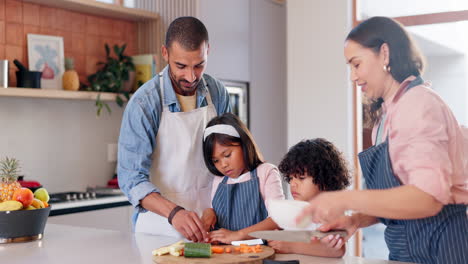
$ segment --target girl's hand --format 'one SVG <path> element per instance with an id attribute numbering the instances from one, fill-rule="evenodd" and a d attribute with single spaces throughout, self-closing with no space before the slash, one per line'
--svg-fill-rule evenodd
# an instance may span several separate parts
<path id="1" fill-rule="evenodd" d="M 345 244 L 344 240 L 345 241 L 340 235 L 330 235 L 325 237 L 324 237 L 321 239 L 319 239 L 315 237 L 312 238 L 311 241 L 312 242 L 319 240 L 321 244 L 322 244 L 331 249 L 338 250 L 342 249 L 340 248 Z"/>
<path id="2" fill-rule="evenodd" d="M 217 241 L 226 244 L 231 244 L 232 241 L 242 240 L 244 239 L 244 235 L 238 231 L 232 231 L 225 229 L 221 229 L 210 232 L 210 241 Z"/>
<path id="3" fill-rule="evenodd" d="M 206 209 L 205 209 L 201 218 L 202 223 L 205 230 L 207 232 L 211 231 L 213 229 L 215 225 L 217 220 L 216 215 L 213 209 L 212 208 L 208 208 Z"/>
<path id="4" fill-rule="evenodd" d="M 347 209 L 345 205 L 346 200 L 344 196 L 345 191 L 335 191 L 331 192 L 323 192 L 317 195 L 317 196 L 310 200 L 310 204 L 301 211 L 300 215 L 296 219 L 296 223 L 302 223 L 305 219 L 310 218 L 312 222 L 317 223 L 326 223 L 331 222 L 340 217 L 344 215 L 344 211 Z"/>
<path id="5" fill-rule="evenodd" d="M 343 242 L 348 241 L 351 236 L 356 232 L 359 227 L 360 224 L 358 218 L 357 218 L 353 216 L 341 216 L 333 221 L 323 225 L 318 228 L 319 231 L 325 232 L 338 229 L 343 229 L 347 231 L 348 235 L 345 237 Z M 327 237 L 320 239 L 323 240 L 329 237 L 328 235 Z"/>
<path id="6" fill-rule="evenodd" d="M 282 254 L 291 253 L 291 243 L 289 242 L 272 240 L 268 240 L 268 246 L 272 247 L 275 251 L 275 253 Z"/>

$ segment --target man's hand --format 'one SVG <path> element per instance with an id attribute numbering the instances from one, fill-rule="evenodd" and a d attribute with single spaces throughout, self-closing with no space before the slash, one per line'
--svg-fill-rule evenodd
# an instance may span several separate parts
<path id="1" fill-rule="evenodd" d="M 204 242 L 208 237 L 207 233 L 204 229 L 202 222 L 196 213 L 191 211 L 183 210 L 179 210 L 172 219 L 172 224 L 174 228 L 186 238 L 194 242 Z"/>

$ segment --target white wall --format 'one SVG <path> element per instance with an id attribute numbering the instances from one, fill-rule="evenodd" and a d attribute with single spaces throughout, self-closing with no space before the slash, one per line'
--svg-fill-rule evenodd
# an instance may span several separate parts
<path id="1" fill-rule="evenodd" d="M 455 54 L 451 56 L 427 56 L 427 66 L 425 74 L 423 76 L 425 80 L 432 82 L 432 87 L 449 106 L 460 124 L 468 125 L 468 108 L 467 101 L 468 95 L 467 62 L 467 58 L 459 54 Z"/>
<path id="2" fill-rule="evenodd" d="M 199 17 L 205 24 L 209 32 L 211 48 L 207 70 L 208 73 L 220 79 L 250 82 L 250 127 L 255 139 L 267 161 L 278 164 L 287 149 L 286 140 L 286 54 L 286 5 L 279 5 L 269 0 L 257 0 L 253 1 L 243 0 L 232 1 L 228 0 L 199 0 Z"/>
<path id="3" fill-rule="evenodd" d="M 323 1 L 296 0 L 287 2 L 287 42 L 288 88 L 287 93 L 288 147 L 303 139 L 319 137 L 323 137 L 333 142 L 345 153 L 351 162 L 353 150 L 352 145 L 353 141 L 352 120 L 352 87 L 348 77 L 348 69 L 343 54 L 343 46 L 344 40 L 351 27 L 350 1 L 337 0 Z"/>
<path id="4" fill-rule="evenodd" d="M 119 133 L 122 111 L 114 102 L 109 102 L 113 112 L 110 117 L 105 111 L 98 119 L 96 115 L 96 109 L 93 101 L 62 100 L 31 98 L 0 97 L 0 157 L 9 156 L 15 157 L 20 160 L 23 174 L 26 180 L 38 180 L 51 192 L 70 191 L 83 191 L 87 186 L 104 185 L 113 175 L 115 168 L 115 162 L 107 162 L 107 143 L 116 143 Z"/>
<path id="5" fill-rule="evenodd" d="M 210 40 L 210 48 L 207 68 L 206 72 L 219 79 L 223 79 L 239 81 L 250 81 L 250 69 L 249 64 L 250 46 L 250 19 L 249 0 L 238 0 L 234 1 L 228 0 L 199 0 L 198 15 L 207 28 Z"/>
<path id="6" fill-rule="evenodd" d="M 287 122 L 288 134 L 287 145 L 291 146 L 304 139 L 323 137 L 334 143 L 347 157 L 351 165 L 353 159 L 352 88 L 351 83 L 348 78 L 348 69 L 343 56 L 343 46 L 344 40 L 352 25 L 350 1 L 337 0 L 321 1 L 296 0 L 287 2 Z M 354 255 L 354 239 L 348 245 L 347 255 Z"/>
<path id="7" fill-rule="evenodd" d="M 250 8 L 251 20 L 250 24 L 251 32 L 251 39 L 250 43 L 251 51 L 250 61 L 251 85 L 251 106 L 250 123 L 253 134 L 267 161 L 278 164 L 287 150 L 287 96 L 286 37 L 286 6 L 276 4 L 271 0 L 250 1 Z"/>

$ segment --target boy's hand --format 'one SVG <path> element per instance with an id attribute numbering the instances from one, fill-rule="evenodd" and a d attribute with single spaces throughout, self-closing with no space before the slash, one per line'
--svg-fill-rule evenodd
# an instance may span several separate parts
<path id="1" fill-rule="evenodd" d="M 205 209 L 201 218 L 202 223 L 205 230 L 207 232 L 211 231 L 213 229 L 215 225 L 217 220 L 216 215 L 213 209 L 212 208 L 208 208 L 206 209 Z"/>
<path id="2" fill-rule="evenodd" d="M 213 231 L 209 234 L 210 238 L 210 241 L 217 241 L 226 244 L 231 244 L 232 241 L 243 240 L 244 236 L 241 232 L 237 231 L 231 231 L 223 228 L 218 230 Z"/>
<path id="3" fill-rule="evenodd" d="M 321 239 L 314 237 L 311 240 L 311 242 L 318 241 L 327 247 L 333 249 L 338 250 L 345 244 L 344 239 L 339 235 L 330 235 L 325 237 L 324 237 Z"/>
<path id="4" fill-rule="evenodd" d="M 291 243 L 289 242 L 284 241 L 268 240 L 268 246 L 272 247 L 275 251 L 275 253 L 282 254 L 291 253 Z"/>

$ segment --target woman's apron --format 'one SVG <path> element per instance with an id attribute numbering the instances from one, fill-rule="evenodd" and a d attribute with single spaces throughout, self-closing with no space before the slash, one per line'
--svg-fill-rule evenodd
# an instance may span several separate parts
<path id="1" fill-rule="evenodd" d="M 212 205 L 217 217 L 216 229 L 224 228 L 233 231 L 237 231 L 256 224 L 264 220 L 269 216 L 264 202 L 260 192 L 259 181 L 256 168 L 251 173 L 251 179 L 247 181 L 233 184 L 226 184 L 229 177 L 225 176 L 219 185 L 213 198 Z"/>
<path id="2" fill-rule="evenodd" d="M 464 264 L 468 263 L 468 228 L 467 205 L 459 204 L 450 204 L 444 206 L 440 212 L 434 216 L 420 219 L 406 220 L 398 220 L 383 218 L 378 219 L 386 226 L 385 233 L 385 240 L 389 249 L 389 260 L 423 263 L 429 263 Z M 364 151 L 359 154 L 359 159 L 366 185 L 368 189 L 385 189 L 394 188 L 402 185 L 399 180 L 394 174 L 392 169 L 388 146 L 388 136 L 385 141 Z M 422 83 L 422 79 L 419 77 L 410 83 L 408 89 Z M 379 129 L 383 126 L 383 122 L 381 122 Z"/>
<path id="3" fill-rule="evenodd" d="M 164 105 L 164 85 L 163 74 L 159 73 L 162 109 L 160 122 L 156 140 L 156 147 L 154 151 L 150 173 L 151 182 L 159 188 L 161 195 L 172 202 L 200 215 L 203 210 L 210 207 L 210 195 L 213 176 L 206 167 L 203 159 L 202 146 L 203 133 L 208 122 L 217 115 L 216 110 L 212 102 L 209 90 L 207 90 L 207 106 L 197 108 L 188 112 L 170 112 L 168 105 Z M 147 213 L 139 213 L 134 231 L 182 238 L 181 234 L 176 231 L 168 222 L 166 218 L 149 211 Z M 203 82 L 206 88 L 206 83 L 203 77 Z"/>

